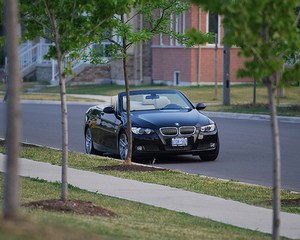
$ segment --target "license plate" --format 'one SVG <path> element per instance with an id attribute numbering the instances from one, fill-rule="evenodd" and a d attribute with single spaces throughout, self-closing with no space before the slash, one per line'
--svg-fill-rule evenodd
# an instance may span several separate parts
<path id="1" fill-rule="evenodd" d="M 172 138 L 172 146 L 186 146 L 188 145 L 187 138 Z"/>

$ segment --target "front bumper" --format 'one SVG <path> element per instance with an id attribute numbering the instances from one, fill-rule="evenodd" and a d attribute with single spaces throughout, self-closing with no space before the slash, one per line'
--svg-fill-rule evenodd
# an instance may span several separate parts
<path id="1" fill-rule="evenodd" d="M 155 133 L 150 135 L 137 135 L 133 134 L 133 157 L 144 156 L 172 155 L 182 155 L 187 154 L 198 155 L 202 153 L 207 152 L 207 153 L 212 152 L 216 150 L 218 146 L 218 133 L 216 129 L 214 132 L 204 134 L 200 134 L 197 132 L 191 135 L 187 136 L 176 136 L 181 137 L 187 138 L 187 142 L 188 142 L 187 146 L 172 146 L 172 138 L 175 137 L 163 136 L 159 133 Z"/>

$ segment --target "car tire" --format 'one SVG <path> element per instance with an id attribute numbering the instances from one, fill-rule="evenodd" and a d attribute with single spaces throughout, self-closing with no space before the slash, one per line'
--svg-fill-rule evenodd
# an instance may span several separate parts
<path id="1" fill-rule="evenodd" d="M 200 159 L 204 161 L 212 161 L 216 160 L 219 154 L 219 147 L 220 149 L 219 138 L 217 141 L 217 146 L 215 150 L 211 152 L 213 153 L 209 154 L 199 154 Z"/>
<path id="2" fill-rule="evenodd" d="M 128 152 L 128 146 L 129 144 L 127 134 L 123 131 L 122 131 L 119 137 L 118 147 L 119 153 L 121 160 L 125 160 L 127 156 Z"/>
<path id="3" fill-rule="evenodd" d="M 90 128 L 87 128 L 85 134 L 85 149 L 87 154 L 95 154 L 98 152 L 94 149 L 93 142 L 92 133 Z"/>

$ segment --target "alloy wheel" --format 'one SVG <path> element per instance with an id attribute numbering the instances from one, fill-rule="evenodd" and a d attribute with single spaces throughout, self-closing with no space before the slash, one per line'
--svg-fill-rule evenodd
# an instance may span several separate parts
<path id="1" fill-rule="evenodd" d="M 119 139 L 119 150 L 120 158 L 123 160 L 125 160 L 127 156 L 128 152 L 128 138 L 125 132 L 122 132 Z"/>

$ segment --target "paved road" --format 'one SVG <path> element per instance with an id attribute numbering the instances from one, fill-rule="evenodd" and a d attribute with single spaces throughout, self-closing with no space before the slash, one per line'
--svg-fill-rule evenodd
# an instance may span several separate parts
<path id="1" fill-rule="evenodd" d="M 164 160 L 156 163 L 157 166 L 166 167 L 170 169 L 178 169 L 182 171 L 190 173 L 235 180 L 268 186 L 272 186 L 272 156 L 270 130 L 270 125 L 268 121 L 252 120 L 243 120 L 215 118 L 211 118 L 217 122 L 220 134 L 221 148 L 219 158 L 213 162 L 201 162 L 197 156 L 183 156 Z M 52 104 L 22 104 L 23 118 L 23 141 L 26 142 L 61 148 L 61 128 L 60 105 Z M 300 124 L 288 123 L 280 123 L 281 150 L 282 156 L 282 188 L 300 192 L 300 174 L 298 173 L 300 168 L 299 153 Z M 89 105 L 73 105 L 68 105 L 69 135 L 69 148 L 71 151 L 84 152 L 83 123 L 83 115 Z M 0 102 L 0 137 L 4 138 L 5 134 L 4 113 L 5 105 Z"/>

